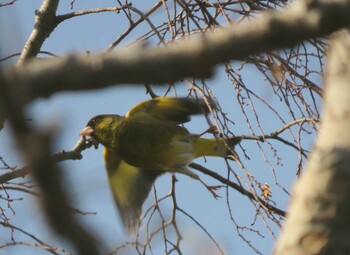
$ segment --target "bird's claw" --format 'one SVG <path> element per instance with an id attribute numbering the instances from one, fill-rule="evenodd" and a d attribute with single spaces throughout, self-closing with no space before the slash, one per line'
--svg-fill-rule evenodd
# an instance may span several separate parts
<path id="1" fill-rule="evenodd" d="M 206 187 L 210 193 L 214 196 L 215 199 L 221 198 L 222 197 L 215 192 L 215 191 L 225 186 L 221 185 L 217 185 L 213 186 L 206 185 Z"/>

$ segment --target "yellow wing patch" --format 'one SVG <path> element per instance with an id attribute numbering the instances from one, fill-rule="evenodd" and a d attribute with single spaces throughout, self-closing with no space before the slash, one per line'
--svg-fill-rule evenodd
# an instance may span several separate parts
<path id="1" fill-rule="evenodd" d="M 162 172 L 146 169 L 139 168 L 128 164 L 120 158 L 116 151 L 110 150 L 105 148 L 104 153 L 105 162 L 108 173 L 110 187 L 124 225 L 128 232 L 135 232 L 139 225 L 142 205 L 148 195 L 155 180 Z"/>

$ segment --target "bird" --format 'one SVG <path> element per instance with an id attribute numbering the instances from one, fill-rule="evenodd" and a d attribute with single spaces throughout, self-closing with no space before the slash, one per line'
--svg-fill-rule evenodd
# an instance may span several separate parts
<path id="1" fill-rule="evenodd" d="M 190 120 L 191 115 L 208 114 L 210 110 L 208 106 L 215 109 L 215 102 L 210 100 L 180 97 L 158 97 L 139 103 L 133 107 L 123 116 L 115 114 L 104 114 L 95 116 L 89 120 L 86 126 L 79 134 L 84 137 L 90 137 L 104 146 L 104 160 L 110 187 L 125 229 L 130 233 L 134 233 L 139 229 L 142 206 L 148 195 L 157 177 L 167 172 L 183 174 L 200 181 L 217 198 L 215 191 L 219 186 L 210 186 L 204 183 L 197 174 L 191 171 L 188 166 L 195 158 L 211 156 L 235 159 L 239 157 L 232 148 L 241 141 L 241 137 L 217 138 L 202 138 L 201 135 L 191 133 L 182 125 Z"/>

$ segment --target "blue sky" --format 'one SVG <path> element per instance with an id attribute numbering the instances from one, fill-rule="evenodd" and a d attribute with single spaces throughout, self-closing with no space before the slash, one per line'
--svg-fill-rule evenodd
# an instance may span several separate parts
<path id="1" fill-rule="evenodd" d="M 47 99 L 38 99 L 31 104 L 26 115 L 33 119 L 32 124 L 41 128 L 58 127 L 57 137 L 54 150 L 70 149 L 79 138 L 78 133 L 92 116 L 103 113 L 112 113 L 125 114 L 136 102 L 149 99 L 143 87 L 130 86 L 112 88 L 96 91 L 73 93 L 59 93 Z M 120 221 L 109 190 L 102 158 L 102 147 L 97 150 L 91 149 L 83 152 L 84 159 L 77 161 L 67 161 L 62 163 L 64 175 L 64 184 L 71 194 L 73 206 L 85 211 L 98 213 L 79 217 L 84 223 L 112 249 L 125 238 Z M 176 194 L 179 205 L 200 222 L 220 244 L 227 254 L 255 254 L 237 235 L 236 228 L 229 218 L 224 188 L 217 192 L 224 197 L 216 201 L 201 184 L 185 176 L 177 176 Z M 97 51 L 105 49 L 128 25 L 121 23 L 122 19 L 114 13 L 106 13 L 83 16 L 69 20 L 58 27 L 45 43 L 42 49 L 60 55 L 72 52 Z M 19 1 L 12 7 L 0 8 L 0 30 L 9 34 L 10 41 L 4 41 L 4 37 L 0 40 L 2 54 L 19 52 L 33 27 L 34 17 L 34 10 L 39 8 L 41 1 Z M 16 214 L 11 216 L 12 224 L 23 227 L 28 232 L 35 233 L 38 238 L 58 245 L 65 243 L 48 228 L 37 201 L 30 196 L 14 192 L 13 195 L 25 198 L 13 203 Z M 235 96 L 236 92 L 219 67 L 216 75 L 208 82 L 222 108 L 236 124 L 231 126 L 236 135 L 250 134 Z M 245 159 L 241 148 L 236 149 L 247 169 L 262 183 L 267 182 L 272 186 L 273 200 L 278 202 L 277 206 L 286 210 L 288 196 L 274 182 L 274 177 L 254 141 L 243 141 L 242 146 L 251 159 Z M 276 142 L 272 142 L 279 151 L 279 155 L 282 159 L 283 165 L 276 165 L 275 160 L 267 145 L 263 144 L 267 157 L 274 165 L 279 183 L 289 189 L 295 177 L 297 152 Z M 178 214 L 178 222 L 185 239 L 192 241 L 183 243 L 184 250 L 191 254 L 201 254 L 205 251 L 217 252 L 213 243 L 185 216 Z M 265 85 L 264 80 L 254 67 L 248 67 L 242 74 L 245 83 L 250 85 L 285 117 L 289 114 L 275 97 L 270 87 Z M 229 199 L 235 220 L 242 226 L 250 226 L 254 221 L 255 210 L 247 199 L 235 191 L 229 190 Z M 11 165 L 22 166 L 20 156 L 14 147 L 9 126 L 0 133 L 0 154 Z M 247 230 L 243 232 L 248 240 L 252 240 L 255 247 L 264 254 L 270 254 L 275 241 L 264 227 L 264 223 L 258 219 L 255 226 L 266 237 L 262 238 Z M 257 110 L 265 132 L 272 132 L 281 127 L 281 123 L 261 105 Z M 227 168 L 224 160 L 211 158 L 206 161 L 202 159 L 195 161 L 217 172 L 226 177 Z M 74 11 L 96 7 L 113 6 L 115 1 L 103 1 L 76 1 Z M 206 129 L 204 117 L 197 116 L 185 126 L 193 133 L 201 133 Z M 170 191 L 170 175 L 165 175 L 156 182 L 157 195 L 164 195 Z M 185 96 L 189 88 L 184 82 L 177 85 L 177 94 Z M 69 1 L 61 1 L 59 14 L 70 12 Z M 0 254 L 19 254 L 18 247 L 0 249 Z M 171 206 L 169 202 L 162 203 L 162 211 L 166 216 L 171 214 Z M 231 166 L 240 176 L 245 176 L 244 172 L 232 161 Z M 312 135 L 303 140 L 308 148 L 312 146 L 314 136 Z M 0 243 L 9 242 L 9 229 L 8 233 L 0 235 Z M 203 181 L 213 185 L 219 184 L 216 180 L 203 176 Z M 30 249 L 24 246 L 25 254 L 38 254 L 38 250 L 34 248 Z M 155 22 L 163 16 L 159 10 L 151 19 Z M 152 192 L 144 208 L 150 206 L 153 202 Z M 269 222 L 274 232 L 278 235 L 278 228 Z M 165 89 L 155 89 L 160 95 Z M 20 240 L 23 236 L 14 234 Z M 133 42 L 132 36 L 126 41 Z M 135 0 L 135 6 L 140 4 Z M 144 26 L 139 30 L 148 28 Z M 238 66 L 239 62 L 232 65 Z"/>

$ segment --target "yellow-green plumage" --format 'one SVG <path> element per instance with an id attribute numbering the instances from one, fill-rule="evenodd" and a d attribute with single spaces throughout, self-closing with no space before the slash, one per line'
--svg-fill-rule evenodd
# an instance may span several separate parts
<path id="1" fill-rule="evenodd" d="M 117 156 L 115 151 L 105 148 L 104 151 L 104 157 L 110 185 L 111 189 L 124 225 L 129 232 L 133 232 L 137 229 L 141 212 L 142 205 L 148 194 L 156 178 L 161 173 L 154 171 L 150 171 L 146 169 L 143 169 L 132 166 L 123 161 Z"/>
<path id="2" fill-rule="evenodd" d="M 208 108 L 204 100 L 198 100 L 186 98 L 155 98 L 155 99 L 139 103 L 124 116 L 114 115 L 98 115 L 91 119 L 86 128 L 80 134 L 89 135 L 105 146 L 104 157 L 111 188 L 125 227 L 130 231 L 135 230 L 138 226 L 142 205 L 150 190 L 155 179 L 164 172 L 177 172 L 185 174 L 199 180 L 199 176 L 187 169 L 188 164 L 195 158 L 205 156 L 212 156 L 227 157 L 231 152 L 234 145 L 240 142 L 239 138 L 234 137 L 227 139 L 206 139 L 190 133 L 187 129 L 178 125 L 190 121 L 190 115 L 208 112 Z"/>

